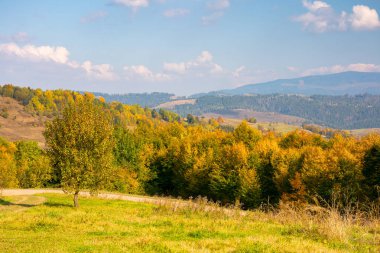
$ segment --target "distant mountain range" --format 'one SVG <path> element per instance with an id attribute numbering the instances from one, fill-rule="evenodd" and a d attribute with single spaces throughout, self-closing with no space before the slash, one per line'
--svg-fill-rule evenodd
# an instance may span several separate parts
<path id="1" fill-rule="evenodd" d="M 196 98 L 208 95 L 234 95 L 257 94 L 292 94 L 315 95 L 351 95 L 364 94 L 366 93 L 376 95 L 380 94 L 380 73 L 376 72 L 342 72 L 342 73 L 322 75 L 309 76 L 291 79 L 283 79 L 262 83 L 245 85 L 234 89 L 223 90 L 210 92 L 208 93 L 196 94 L 190 97 Z"/>

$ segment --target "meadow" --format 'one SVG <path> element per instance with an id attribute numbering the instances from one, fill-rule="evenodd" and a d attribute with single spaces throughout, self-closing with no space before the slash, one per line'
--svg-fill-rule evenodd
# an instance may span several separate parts
<path id="1" fill-rule="evenodd" d="M 2 197 L 0 201 L 0 252 L 378 252 L 380 248 L 380 225 L 379 220 L 350 215 L 342 216 L 332 209 L 307 209 L 303 211 L 285 207 L 275 211 L 245 211 L 222 208 L 203 199 L 193 201 L 186 205 L 164 199 L 158 204 L 137 203 L 119 200 L 108 200 L 91 197 L 81 197 L 79 208 L 72 208 L 72 196 L 53 194 L 45 194 L 34 196 L 24 196 Z"/>

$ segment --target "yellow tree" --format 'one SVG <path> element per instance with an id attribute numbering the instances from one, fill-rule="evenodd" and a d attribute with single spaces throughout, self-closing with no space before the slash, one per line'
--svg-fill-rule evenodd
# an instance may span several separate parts
<path id="1" fill-rule="evenodd" d="M 74 206 L 78 208 L 78 195 L 81 189 L 87 188 L 94 192 L 104 187 L 109 179 L 112 171 L 113 155 L 112 151 L 114 146 L 113 131 L 110 114 L 102 109 L 99 105 L 95 105 L 91 97 L 85 97 L 79 100 L 65 108 L 62 116 L 57 118 L 51 122 L 47 123 L 46 130 L 44 134 L 47 146 L 47 152 L 51 159 L 53 165 L 58 171 L 61 176 L 61 185 L 65 191 L 74 194 Z"/>
<path id="2" fill-rule="evenodd" d="M 0 139 L 0 190 L 1 188 L 12 187 L 16 187 L 18 186 L 18 182 L 16 177 L 17 171 L 16 173 L 16 168 L 14 160 L 14 153 L 16 150 L 16 146 L 12 143 L 8 142 L 1 138 Z"/>

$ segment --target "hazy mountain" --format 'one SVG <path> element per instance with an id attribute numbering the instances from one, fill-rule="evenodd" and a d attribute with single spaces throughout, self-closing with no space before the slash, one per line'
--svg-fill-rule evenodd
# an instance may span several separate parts
<path id="1" fill-rule="evenodd" d="M 234 89 L 216 91 L 208 93 L 208 95 L 233 95 L 256 94 L 272 94 L 276 93 L 285 94 L 323 95 L 346 95 L 344 94 L 352 95 L 369 93 L 367 94 L 380 94 L 380 73 L 376 72 L 344 72 L 342 73 L 323 75 L 309 76 L 292 79 L 283 79 L 262 83 L 245 85 Z M 200 97 L 206 94 L 197 94 L 192 97 Z"/>

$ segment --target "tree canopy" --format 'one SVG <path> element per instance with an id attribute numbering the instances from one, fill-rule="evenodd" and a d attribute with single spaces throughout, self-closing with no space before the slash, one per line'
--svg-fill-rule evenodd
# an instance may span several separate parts
<path id="1" fill-rule="evenodd" d="M 78 207 L 78 193 L 83 189 L 89 189 L 94 192 L 104 187 L 109 179 L 112 171 L 113 155 L 112 151 L 114 146 L 113 135 L 113 127 L 111 117 L 108 111 L 93 102 L 93 98 L 86 96 L 84 98 L 73 103 L 66 107 L 61 116 L 47 123 L 44 135 L 46 139 L 47 151 L 53 165 L 59 172 L 61 185 L 65 191 L 69 192 L 74 194 L 74 205 Z"/>

